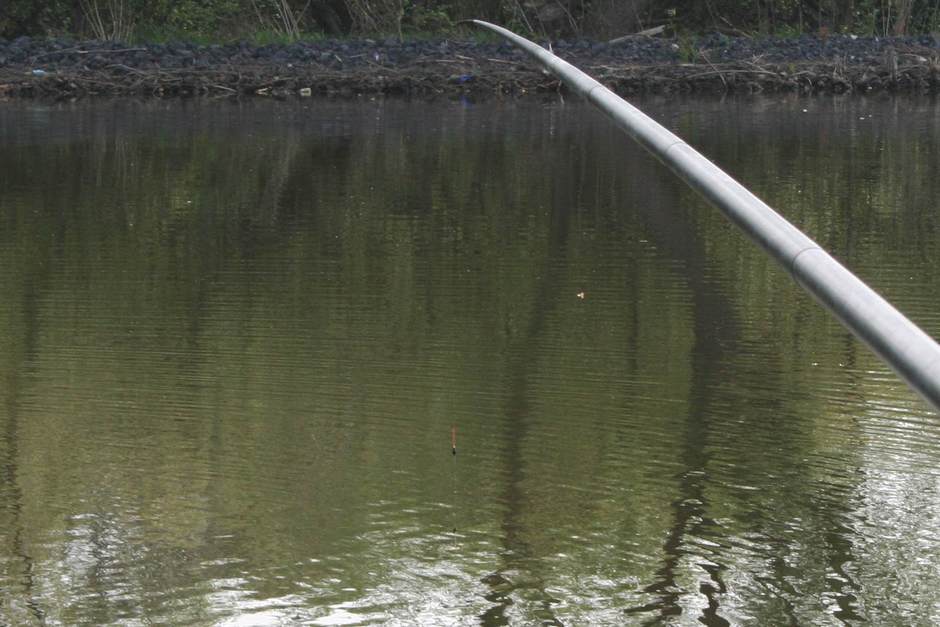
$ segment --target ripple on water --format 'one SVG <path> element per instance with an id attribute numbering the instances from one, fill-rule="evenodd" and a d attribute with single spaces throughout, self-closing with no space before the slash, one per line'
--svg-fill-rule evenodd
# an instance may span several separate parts
<path id="1" fill-rule="evenodd" d="M 901 383 L 715 214 L 671 183 L 667 173 L 577 107 L 358 105 L 319 104 L 286 113 L 258 103 L 170 110 L 56 108 L 54 137 L 35 123 L 2 146 L 0 245 L 0 568 L 1 622 L 256 624 L 616 624 L 659 621 L 758 624 L 936 622 L 940 424 Z M 937 177 L 900 177 L 929 162 L 930 123 L 885 122 L 892 132 L 838 134 L 844 109 L 878 103 L 838 103 L 807 118 L 798 103 L 776 102 L 772 125 L 753 103 L 671 101 L 656 107 L 744 181 L 751 181 L 934 334 L 937 321 L 932 219 Z M 60 129 L 71 119 L 81 133 L 71 138 Z M 451 455 L 451 425 L 457 425 L 458 456 Z"/>

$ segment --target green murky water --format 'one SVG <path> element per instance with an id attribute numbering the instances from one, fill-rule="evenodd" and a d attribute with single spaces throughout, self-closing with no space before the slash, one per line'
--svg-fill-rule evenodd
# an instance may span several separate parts
<path id="1" fill-rule="evenodd" d="M 0 124 L 0 624 L 434 625 L 623 624 L 931 624 L 940 619 L 940 418 L 729 225 L 590 109 L 574 104 L 245 103 L 241 105 L 120 102 L 76 105 L 1 104 Z M 829 249 L 936 338 L 940 335 L 940 102 L 924 100 L 775 100 L 642 101 L 641 106 L 726 168 Z M 456 424 L 458 456 L 451 455 L 451 426 Z"/>

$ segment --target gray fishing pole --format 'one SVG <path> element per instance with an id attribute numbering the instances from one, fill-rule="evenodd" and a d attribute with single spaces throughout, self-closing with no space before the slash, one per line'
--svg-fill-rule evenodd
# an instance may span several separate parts
<path id="1" fill-rule="evenodd" d="M 866 344 L 887 364 L 936 409 L 940 411 L 940 346 L 883 298 L 828 254 L 824 249 L 726 173 L 675 135 L 590 76 L 536 44 L 504 28 L 479 20 L 471 22 L 498 34 L 533 57 L 538 63 L 591 103 L 726 216 L 788 271 L 796 282 L 832 313 L 841 323 Z"/>

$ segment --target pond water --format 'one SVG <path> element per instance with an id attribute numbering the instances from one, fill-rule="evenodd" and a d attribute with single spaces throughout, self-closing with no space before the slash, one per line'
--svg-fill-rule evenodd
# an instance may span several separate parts
<path id="1" fill-rule="evenodd" d="M 578 103 L 120 102 L 75 104 L 5 103 L 0 116 L 0 624 L 434 625 L 807 624 L 935 624 L 940 621 L 940 418 L 745 238 L 594 111 Z M 940 103 L 928 99 L 647 99 L 637 104 L 724 167 L 822 244 L 936 338 L 940 335 Z"/>

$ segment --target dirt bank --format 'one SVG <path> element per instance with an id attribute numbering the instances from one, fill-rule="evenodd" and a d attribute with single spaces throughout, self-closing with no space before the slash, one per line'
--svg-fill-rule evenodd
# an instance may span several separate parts
<path id="1" fill-rule="evenodd" d="M 82 42 L 22 39 L 0 42 L 0 97 L 64 98 L 123 95 L 169 97 L 206 95 L 288 97 L 314 95 L 345 97 L 391 95 L 426 97 L 478 97 L 544 95 L 564 91 L 556 79 L 541 72 L 532 61 L 506 44 L 446 41 L 327 41 L 256 47 L 244 43 L 221 46 L 178 44 L 132 46 L 110 42 Z M 621 93 L 730 92 L 868 93 L 873 91 L 940 92 L 940 41 L 937 37 L 885 38 L 842 37 L 757 40 L 714 35 L 691 42 L 641 38 L 610 44 L 585 41 L 552 43 L 552 50 Z"/>

